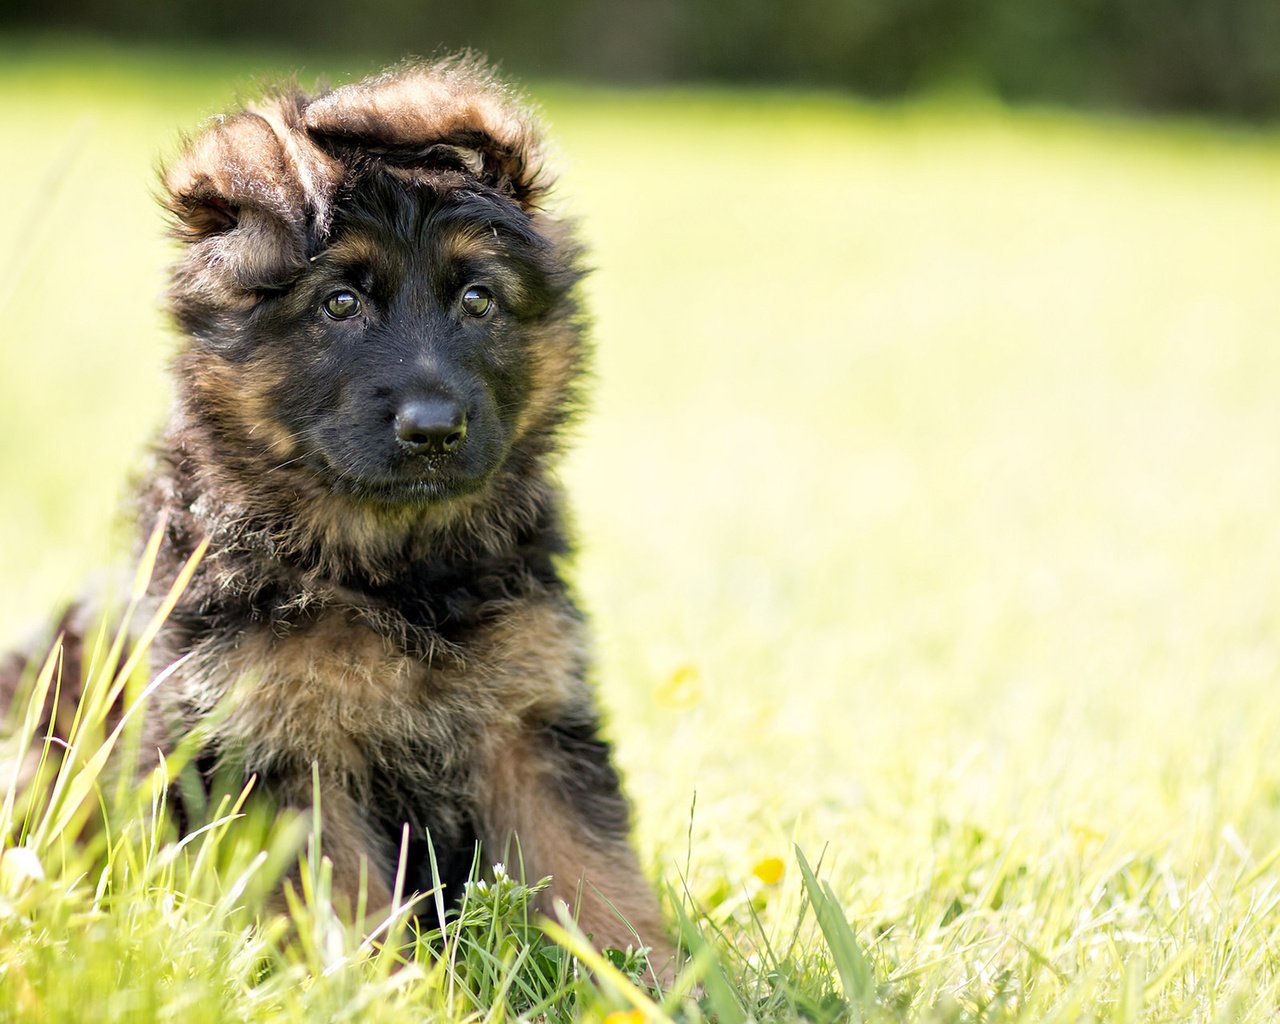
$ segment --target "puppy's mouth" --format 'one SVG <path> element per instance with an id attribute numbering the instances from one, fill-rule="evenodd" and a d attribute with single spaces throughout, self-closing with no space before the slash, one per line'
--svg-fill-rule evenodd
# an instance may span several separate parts
<path id="1" fill-rule="evenodd" d="M 367 503 L 395 507 L 438 505 L 475 493 L 484 486 L 487 476 L 471 477 L 441 470 L 428 470 L 424 472 L 381 477 L 368 477 L 345 474 L 333 479 L 332 486 L 334 491 Z"/>

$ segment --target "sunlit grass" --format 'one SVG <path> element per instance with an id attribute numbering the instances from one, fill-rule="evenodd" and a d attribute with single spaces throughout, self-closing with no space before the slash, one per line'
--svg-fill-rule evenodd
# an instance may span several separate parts
<path id="1" fill-rule="evenodd" d="M 538 89 L 563 157 L 565 201 L 581 216 L 598 271 L 589 284 L 599 346 L 595 408 L 566 470 L 583 548 L 576 576 L 599 637 L 601 690 L 638 812 L 644 859 L 682 899 L 693 946 L 705 942 L 725 971 L 703 978 L 704 1006 L 773 1020 L 804 1012 L 929 1020 L 1270 1020 L 1279 1008 L 1276 947 L 1280 937 L 1280 517 L 1280 137 L 939 101 L 878 108 L 838 98 L 717 93 L 599 93 L 558 86 Z M 110 557 L 109 526 L 125 477 L 166 408 L 162 364 L 169 341 L 158 308 L 168 250 L 151 196 L 156 159 L 270 62 L 78 52 L 64 60 L 50 49 L 0 64 L 2 147 L 0 453 L 2 635 L 14 640 Z M 438 1002 L 445 978 L 360 963 L 334 972 L 249 914 L 196 915 L 177 874 L 120 883 L 132 901 L 94 905 L 94 880 L 48 886 L 5 924 L 3 1013 L 75 1020 L 77 983 L 101 996 L 103 1019 L 324 1019 L 376 1005 L 388 1020 Z M 228 890 L 252 859 L 239 847 L 215 875 Z M 823 899 L 838 903 L 856 938 L 851 948 L 828 910 Z M 605 992 L 588 1012 L 640 1011 Z M 792 846 L 819 870 L 810 885 Z"/>

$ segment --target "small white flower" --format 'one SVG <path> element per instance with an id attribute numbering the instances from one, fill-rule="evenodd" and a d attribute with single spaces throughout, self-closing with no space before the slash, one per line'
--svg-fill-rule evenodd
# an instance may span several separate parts
<path id="1" fill-rule="evenodd" d="M 33 849 L 27 846 L 17 846 L 4 851 L 0 858 L 0 878 L 8 891 L 14 892 L 33 882 L 43 881 L 45 877 L 42 865 L 38 856 Z"/>

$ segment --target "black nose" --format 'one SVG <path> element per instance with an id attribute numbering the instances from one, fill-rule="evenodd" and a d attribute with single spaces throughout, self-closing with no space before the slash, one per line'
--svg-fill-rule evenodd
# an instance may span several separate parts
<path id="1" fill-rule="evenodd" d="M 459 402 L 446 398 L 434 397 L 410 400 L 400 407 L 395 419 L 396 435 L 401 444 L 419 454 L 439 454 L 452 452 L 459 447 L 467 434 L 466 411 Z"/>

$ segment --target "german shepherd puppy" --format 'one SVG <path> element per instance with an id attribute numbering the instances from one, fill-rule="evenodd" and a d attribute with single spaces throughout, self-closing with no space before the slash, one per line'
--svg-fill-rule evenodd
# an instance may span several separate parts
<path id="1" fill-rule="evenodd" d="M 166 524 L 153 593 L 166 594 L 184 562 L 207 537 L 208 552 L 156 642 L 156 669 L 186 658 L 153 699 L 151 731 L 163 748 L 224 704 L 202 767 L 250 779 L 283 805 L 308 809 L 318 771 L 325 852 L 333 861 L 335 887 L 353 907 L 365 871 L 370 905 L 389 904 L 403 828 L 408 826 L 407 884 L 420 892 L 433 887 L 429 841 L 447 894 L 458 895 L 478 846 L 487 862 L 518 858 L 528 879 L 553 878 L 542 899 L 577 904 L 580 924 L 602 946 L 650 945 L 655 966 L 669 957 L 657 903 L 629 844 L 629 815 L 588 681 L 583 622 L 558 567 L 569 550 L 551 467 L 577 403 L 586 346 L 577 292 L 583 257 L 568 225 L 548 212 L 538 133 L 528 112 L 476 61 L 456 59 L 400 69 L 312 97 L 291 87 L 214 121 L 187 143 L 164 175 L 164 198 L 184 249 L 173 272 L 168 303 L 184 338 L 173 366 L 177 403 L 139 502 L 141 535 Z"/>

